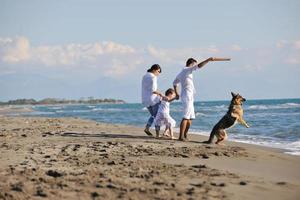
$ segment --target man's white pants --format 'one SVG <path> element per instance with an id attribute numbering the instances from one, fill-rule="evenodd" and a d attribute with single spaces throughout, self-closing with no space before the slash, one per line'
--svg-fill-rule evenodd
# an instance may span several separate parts
<path id="1" fill-rule="evenodd" d="M 192 100 L 184 100 L 186 101 L 182 101 L 183 105 L 183 111 L 184 113 L 183 118 L 186 119 L 195 119 L 194 103 L 194 101 Z"/>

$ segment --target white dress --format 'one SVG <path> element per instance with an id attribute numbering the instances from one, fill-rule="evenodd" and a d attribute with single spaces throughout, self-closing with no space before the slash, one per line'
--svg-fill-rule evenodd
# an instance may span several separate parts
<path id="1" fill-rule="evenodd" d="M 172 127 L 172 128 L 175 127 L 176 123 L 174 119 L 170 116 L 170 112 L 169 107 L 170 103 L 167 101 L 161 100 L 161 103 L 155 119 L 154 122 L 156 126 L 161 126 L 165 125 L 167 128 Z"/>

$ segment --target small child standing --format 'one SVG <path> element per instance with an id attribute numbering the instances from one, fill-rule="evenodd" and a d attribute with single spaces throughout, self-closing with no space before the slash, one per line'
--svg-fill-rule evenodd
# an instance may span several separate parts
<path id="1" fill-rule="evenodd" d="M 170 116 L 170 111 L 169 107 L 170 103 L 171 102 L 176 99 L 176 95 L 174 89 L 170 88 L 165 92 L 165 96 L 161 96 L 161 103 L 159 106 L 159 108 L 156 116 L 154 122 L 156 126 L 161 126 L 165 125 L 166 127 L 166 128 L 163 135 L 172 138 L 170 139 L 175 139 L 174 135 L 173 134 L 173 128 L 174 128 L 176 123 L 174 119 Z M 158 139 L 159 135 L 159 132 L 156 132 L 156 136 Z"/>

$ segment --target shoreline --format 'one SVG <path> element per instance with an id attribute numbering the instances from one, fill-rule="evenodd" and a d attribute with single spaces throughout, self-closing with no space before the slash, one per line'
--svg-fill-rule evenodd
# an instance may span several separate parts
<path id="1" fill-rule="evenodd" d="M 234 142 L 225 142 L 226 146 L 208 145 L 200 143 L 208 137 L 191 134 L 190 141 L 186 142 L 152 138 L 143 133 L 143 129 L 139 127 L 116 124 L 109 124 L 75 118 L 19 117 L 0 117 L 1 128 L 0 133 L 1 142 L 0 147 L 0 199 L 29 199 L 41 197 L 45 199 L 72 199 L 76 198 L 89 199 L 120 199 L 186 199 L 190 198 L 201 199 L 298 199 L 300 195 L 300 176 L 298 172 L 300 167 L 300 156 L 285 154 L 279 149 Z"/>
<path id="2" fill-rule="evenodd" d="M 75 105 L 99 105 L 97 104 L 54 104 L 48 105 L 46 104 L 44 105 L 0 105 L 0 118 L 1 116 L 22 117 L 36 117 L 34 116 L 23 116 L 26 114 L 34 112 L 33 106 L 54 106 Z M 230 136 L 226 142 L 235 142 L 244 144 L 255 145 L 259 147 L 265 147 L 270 148 L 277 149 L 286 154 L 291 155 L 300 156 L 300 152 L 291 150 L 292 149 L 287 149 L 280 147 L 273 147 L 271 143 L 269 144 L 252 143 L 251 141 L 239 141 L 235 139 L 231 139 Z M 206 134 L 199 132 L 196 130 L 191 129 L 190 134 L 208 137 Z M 54 116 L 52 116 L 47 116 L 50 118 L 58 118 Z M 175 131 L 179 132 L 179 128 L 176 128 Z M 101 105 L 104 104 L 110 104 L 108 103 L 101 103 Z M 126 124 L 119 124 L 117 125 L 125 125 L 126 127 Z M 142 128 L 142 126 L 138 126 L 136 127 Z M 85 120 L 85 119 L 78 117 L 81 119 Z M 39 117 L 43 117 L 45 116 L 41 116 Z M 111 124 L 115 124 L 117 123 L 113 123 Z"/>
<path id="3" fill-rule="evenodd" d="M 34 112 L 34 110 L 33 110 L 31 105 L 0 105 L 0 117 L 3 116 L 8 116 L 20 114 L 29 113 Z"/>
<path id="4" fill-rule="evenodd" d="M 286 149 L 278 147 L 274 147 L 267 145 L 257 143 L 253 143 L 245 141 L 239 141 L 234 139 L 230 139 L 230 138 L 224 142 L 227 143 L 227 142 L 235 144 L 236 143 L 237 145 L 240 144 L 254 146 L 257 148 L 272 150 L 278 152 L 289 155 L 298 156 L 300 156 L 300 154 L 293 154 L 293 152 L 292 151 L 288 152 L 288 149 Z M 208 139 L 209 135 L 207 135 L 195 132 L 191 132 L 190 134 L 197 135 L 205 138 L 203 140 Z"/>

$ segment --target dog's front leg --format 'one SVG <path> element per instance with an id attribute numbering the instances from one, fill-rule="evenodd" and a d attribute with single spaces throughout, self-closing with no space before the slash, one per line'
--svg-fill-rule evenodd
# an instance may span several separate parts
<path id="1" fill-rule="evenodd" d="M 250 127 L 243 118 L 239 118 L 238 121 L 247 128 L 249 128 Z"/>

